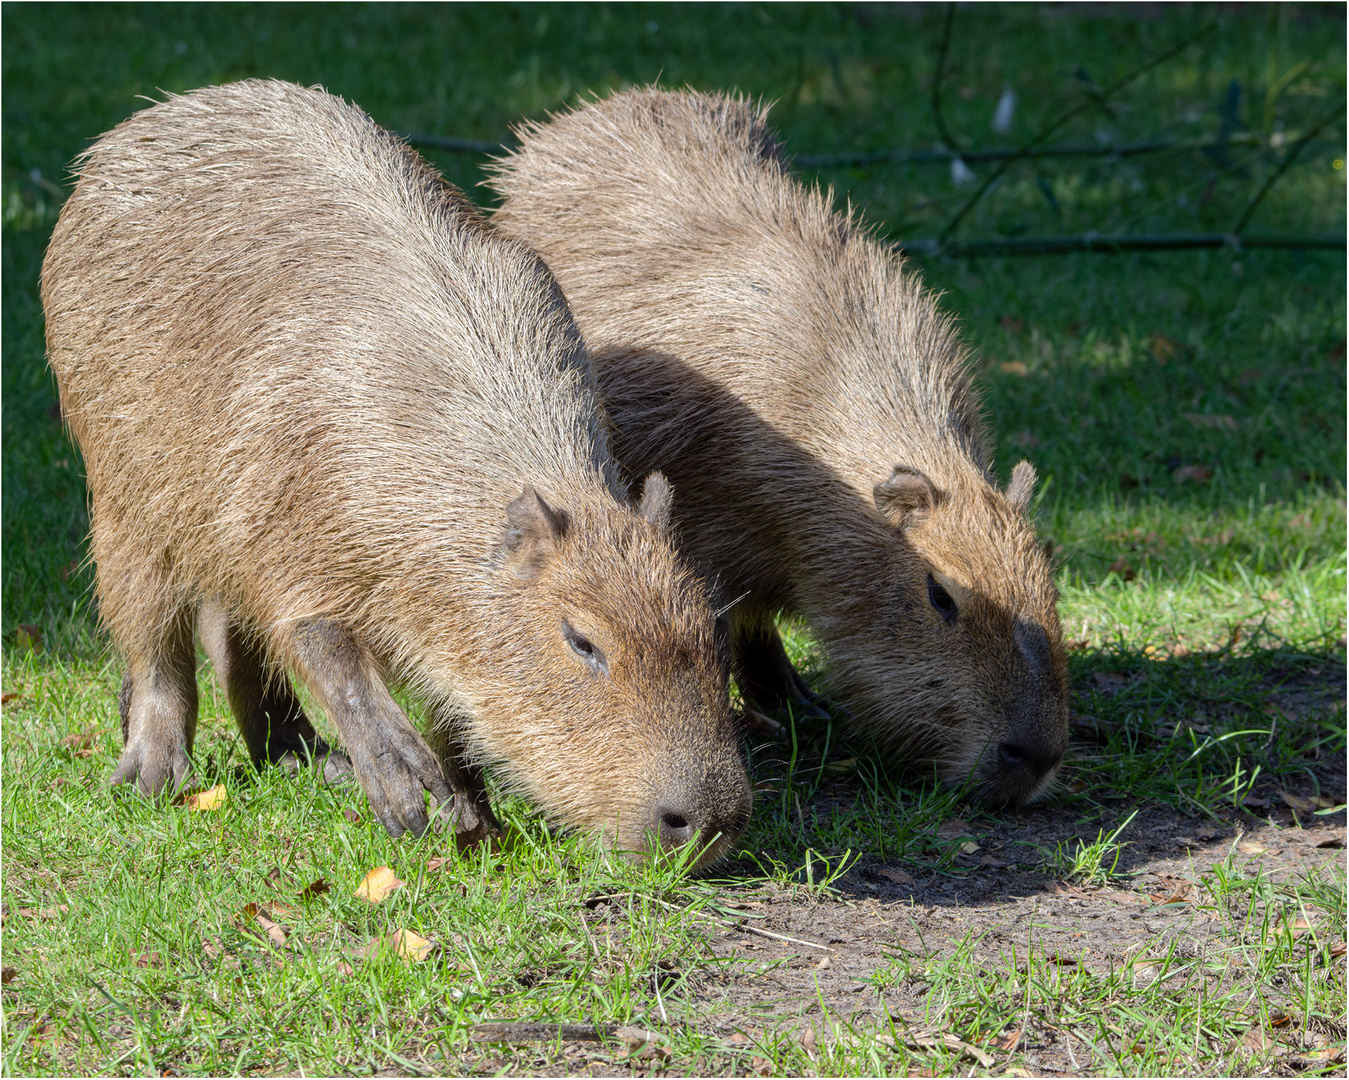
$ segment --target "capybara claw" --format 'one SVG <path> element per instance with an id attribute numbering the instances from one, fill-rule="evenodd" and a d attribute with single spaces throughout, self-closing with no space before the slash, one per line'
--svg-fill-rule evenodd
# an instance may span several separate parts
<path id="1" fill-rule="evenodd" d="M 142 796 L 155 797 L 165 794 L 174 796 L 192 783 L 193 775 L 190 761 L 180 748 L 164 753 L 138 744 L 125 748 L 111 779 L 111 787 L 134 784 Z"/>

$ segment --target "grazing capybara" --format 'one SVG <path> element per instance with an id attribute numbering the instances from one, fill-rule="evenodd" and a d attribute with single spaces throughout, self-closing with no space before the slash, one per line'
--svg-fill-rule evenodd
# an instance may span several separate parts
<path id="1" fill-rule="evenodd" d="M 706 589 L 674 552 L 669 523 L 670 485 L 651 474 L 635 507 L 612 460 L 590 360 L 554 278 L 534 252 L 499 234 L 419 156 L 357 109 L 321 91 L 275 81 L 248 81 L 172 97 L 125 120 L 82 156 L 78 182 L 58 221 L 41 273 L 49 353 L 64 413 L 87 466 L 100 613 L 127 663 L 122 705 L 126 746 L 114 778 L 152 792 L 185 782 L 197 713 L 193 633 L 195 615 L 255 761 L 323 748 L 277 669 L 293 671 L 332 719 L 374 812 L 392 835 L 427 828 L 425 792 L 454 807 L 459 834 L 477 837 L 494 824 L 479 767 L 500 762 L 504 779 L 565 825 L 601 831 L 623 850 L 705 844 L 704 863 L 720 855 L 746 824 L 752 800 Z M 439 760 L 390 695 L 389 684 L 405 687 L 425 703 Z"/>
<path id="2" fill-rule="evenodd" d="M 899 761 L 932 761 L 949 780 L 968 780 L 989 803 L 1022 803 L 1049 787 L 1066 747 L 1068 683 L 1051 566 L 1027 517 L 1036 474 L 1028 462 L 1017 465 L 1006 491 L 997 490 L 966 358 L 950 321 L 892 248 L 831 206 L 831 196 L 793 180 L 761 110 L 727 97 L 639 88 L 523 128 L 520 147 L 499 164 L 492 184 L 505 199 L 494 221 L 538 250 L 557 276 L 592 354 L 615 430 L 614 451 L 630 477 L 659 468 L 674 486 L 674 518 L 684 550 L 719 584 L 720 603 L 732 603 L 732 645 L 739 686 L 757 707 L 809 706 L 813 697 L 786 657 L 772 618 L 781 612 L 805 619 L 826 651 L 831 687 L 855 726 Z"/>

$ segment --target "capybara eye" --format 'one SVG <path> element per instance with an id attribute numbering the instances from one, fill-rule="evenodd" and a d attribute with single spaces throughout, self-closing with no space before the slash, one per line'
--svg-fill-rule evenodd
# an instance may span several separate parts
<path id="1" fill-rule="evenodd" d="M 580 658 L 594 671 L 607 673 L 607 662 L 602 651 L 592 642 L 577 630 L 568 622 L 564 619 L 563 626 L 563 635 L 572 651 Z"/>
<path id="2" fill-rule="evenodd" d="M 927 584 L 929 600 L 932 605 L 942 616 L 947 622 L 954 622 L 958 615 L 958 609 L 954 600 L 946 589 L 929 574 L 927 578 Z"/>

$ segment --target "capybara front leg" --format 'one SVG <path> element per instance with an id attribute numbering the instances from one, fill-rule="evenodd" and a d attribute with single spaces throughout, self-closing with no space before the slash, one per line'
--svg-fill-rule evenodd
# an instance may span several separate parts
<path id="1" fill-rule="evenodd" d="M 150 795 L 181 790 L 191 779 L 190 753 L 196 729 L 198 704 L 191 611 L 184 609 L 170 619 L 152 656 L 127 656 L 127 668 L 118 698 L 125 746 L 111 781 L 115 785 L 134 783 L 142 793 Z"/>
<path id="2" fill-rule="evenodd" d="M 791 662 L 776 626 L 769 620 L 739 621 L 733 632 L 732 649 L 736 679 L 747 704 L 761 712 L 770 713 L 790 707 L 795 717 L 812 716 L 823 718 L 828 716 L 822 705 L 822 699 L 812 691 Z"/>
<path id="3" fill-rule="evenodd" d="M 329 784 L 350 779 L 353 770 L 346 756 L 330 748 L 314 729 L 285 675 L 278 671 L 268 672 L 265 653 L 260 642 L 229 617 L 228 611 L 218 601 L 202 603 L 198 616 L 198 633 L 242 735 L 254 767 L 277 762 L 291 771 L 311 762 Z"/>
<path id="4" fill-rule="evenodd" d="M 447 803 L 453 794 L 437 759 L 394 700 L 368 652 L 339 623 L 324 618 L 297 622 L 287 636 L 296 672 L 328 714 L 342 738 L 358 780 L 367 794 L 373 812 L 394 838 L 407 830 L 419 836 L 429 825 L 423 791 L 429 791 L 439 805 Z"/>
<path id="5" fill-rule="evenodd" d="M 456 733 L 459 716 L 451 707 L 433 705 L 430 709 L 429 742 L 439 759 L 444 773 L 454 794 L 454 805 L 450 816 L 453 820 L 457 844 L 461 847 L 472 846 L 501 831 L 501 826 L 491 807 L 482 768 L 469 760 Z"/>

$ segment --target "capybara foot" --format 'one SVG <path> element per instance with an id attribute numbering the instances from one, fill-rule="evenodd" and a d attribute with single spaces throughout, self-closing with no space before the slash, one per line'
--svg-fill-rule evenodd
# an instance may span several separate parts
<path id="1" fill-rule="evenodd" d="M 348 785 L 356 781 L 351 761 L 346 755 L 330 747 L 321 740 L 312 750 L 312 754 L 301 754 L 291 751 L 284 752 L 275 762 L 289 774 L 295 775 L 312 767 L 323 783 L 334 786 Z"/>
<path id="2" fill-rule="evenodd" d="M 141 740 L 126 746 L 111 780 L 113 786 L 135 783 L 141 793 L 148 796 L 156 796 L 166 792 L 175 795 L 189 785 L 193 779 L 191 764 L 183 747 L 177 744 L 166 747 Z"/>
<path id="3" fill-rule="evenodd" d="M 429 791 L 439 807 L 452 799 L 452 792 L 441 771 L 439 761 L 409 726 L 406 732 L 396 730 L 370 733 L 375 736 L 373 752 L 365 747 L 352 747 L 352 767 L 367 795 L 372 811 L 385 827 L 392 838 L 408 832 L 420 837 L 429 826 L 424 793 Z"/>
<path id="4" fill-rule="evenodd" d="M 437 811 L 434 824 L 437 831 L 448 831 L 453 828 L 456 845 L 461 851 L 470 849 L 503 831 L 485 796 L 481 797 L 456 789 L 453 804 L 444 804 Z"/>

